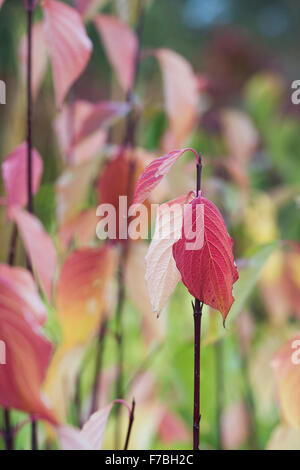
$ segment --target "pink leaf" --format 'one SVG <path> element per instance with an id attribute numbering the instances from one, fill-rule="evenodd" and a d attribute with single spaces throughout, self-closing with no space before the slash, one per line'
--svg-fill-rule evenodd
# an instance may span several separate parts
<path id="1" fill-rule="evenodd" d="M 135 64 L 138 47 L 138 42 L 135 33 L 125 24 L 113 16 L 103 15 L 98 15 L 94 21 L 103 41 L 109 60 L 115 70 L 120 83 L 126 93 L 127 92 L 132 89 L 133 85 L 135 70 Z"/>
<path id="2" fill-rule="evenodd" d="M 59 1 L 53 0 L 43 0 L 43 8 L 45 16 L 44 29 L 45 27 L 45 39 L 49 50 L 53 68 L 54 82 L 57 106 L 61 105 L 69 89 L 85 69 L 90 57 L 92 49 L 92 44 L 87 35 L 79 13 L 73 8 Z"/>
<path id="3" fill-rule="evenodd" d="M 52 301 L 53 283 L 55 276 L 57 264 L 56 250 L 50 237 L 45 231 L 39 220 L 34 216 L 20 209 L 14 208 L 12 214 L 12 216 L 17 225 L 22 237 L 27 254 L 33 267 L 36 271 L 41 285 L 49 301 Z"/>
<path id="4" fill-rule="evenodd" d="M 184 152 L 194 150 L 187 148 L 180 150 L 175 150 L 161 157 L 157 158 L 148 165 L 140 176 L 135 188 L 135 192 L 134 197 L 133 204 L 143 203 L 147 198 L 153 189 L 159 184 L 162 179 L 169 171 L 175 162 L 181 157 Z"/>
<path id="5" fill-rule="evenodd" d="M 34 98 L 36 98 L 43 78 L 46 70 L 47 62 L 47 50 L 44 38 L 43 23 L 39 22 L 33 25 L 32 30 L 32 44 L 33 42 L 32 59 L 33 64 L 32 71 L 32 91 Z M 19 52 L 23 82 L 26 82 L 27 51 L 27 33 L 25 33 L 22 38 L 20 43 Z"/>
<path id="6" fill-rule="evenodd" d="M 213 203 L 200 195 L 187 206 L 184 215 L 184 221 L 182 231 L 182 238 L 173 245 L 173 254 L 177 267 L 181 274 L 183 282 L 193 296 L 211 307 L 216 309 L 221 312 L 224 322 L 234 300 L 232 293 L 233 284 L 238 280 L 238 273 L 234 261 L 232 249 L 233 240 L 228 235 L 224 221 L 220 213 Z"/>
<path id="7" fill-rule="evenodd" d="M 190 64 L 181 56 L 175 52 L 167 49 L 160 49 L 154 52 L 158 60 L 162 69 L 164 85 L 164 95 L 166 112 L 168 116 L 170 124 L 170 129 L 175 138 L 174 146 L 182 145 L 186 138 L 191 132 L 196 123 L 198 111 L 198 102 L 197 79 Z"/>
<path id="8" fill-rule="evenodd" d="M 28 199 L 27 194 L 27 147 L 26 143 L 22 143 L 6 158 L 2 165 L 2 172 L 6 193 L 6 202 L 9 215 L 12 207 L 24 207 L 27 203 Z M 33 150 L 32 158 L 33 162 L 33 193 L 36 194 L 39 188 L 43 165 L 41 157 L 36 150 Z"/>

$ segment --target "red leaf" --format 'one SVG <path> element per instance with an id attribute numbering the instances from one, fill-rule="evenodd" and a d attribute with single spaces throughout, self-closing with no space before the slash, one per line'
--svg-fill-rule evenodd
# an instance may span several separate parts
<path id="1" fill-rule="evenodd" d="M 0 275 L 3 285 L 6 284 L 15 296 L 15 302 L 18 302 L 20 308 L 26 315 L 28 319 L 33 313 L 33 320 L 37 322 L 41 325 L 45 324 L 47 313 L 45 307 L 38 294 L 38 290 L 36 284 L 35 284 L 31 274 L 26 270 L 22 268 L 14 268 L 4 264 L 0 264 Z"/>
<path id="2" fill-rule="evenodd" d="M 81 74 L 85 68 L 89 60 L 92 49 L 92 44 L 87 35 L 79 13 L 73 8 L 59 1 L 53 0 L 43 0 L 43 8 L 45 16 L 45 39 L 48 46 L 53 68 L 54 82 L 57 106 L 61 105 L 68 90 Z"/>
<path id="3" fill-rule="evenodd" d="M 147 198 L 153 189 L 159 184 L 162 179 L 169 171 L 175 162 L 181 157 L 184 152 L 194 150 L 187 148 L 180 150 L 175 150 L 161 157 L 157 158 L 147 166 L 139 178 L 135 188 L 133 203 L 143 203 Z"/>
<path id="4" fill-rule="evenodd" d="M 94 21 L 102 39 L 110 62 L 115 70 L 120 83 L 126 93 L 133 87 L 133 83 L 135 71 L 135 64 L 138 47 L 138 42 L 135 33 L 125 24 L 113 16 L 105 15 L 98 15 Z"/>
<path id="5" fill-rule="evenodd" d="M 86 113 L 85 117 L 82 122 L 75 134 L 72 141 L 72 145 L 76 145 L 83 139 L 87 138 L 101 127 L 103 129 L 111 125 L 115 121 L 125 116 L 128 112 L 130 108 L 128 103 L 122 102 L 118 102 L 102 101 L 91 106 L 90 111 Z"/>
<path id="6" fill-rule="evenodd" d="M 0 270 L 0 338 L 5 346 L 6 358 L 6 363 L 0 366 L 0 405 L 9 408 L 13 408 L 24 411 L 55 423 L 55 419 L 51 411 L 43 400 L 41 390 L 52 349 L 50 342 L 41 334 L 40 327 L 41 301 L 34 286 L 30 274 L 18 268 L 9 268 L 3 265 Z M 22 289 L 20 282 L 22 278 L 25 283 Z"/>
<path id="7" fill-rule="evenodd" d="M 198 110 L 198 102 L 197 79 L 190 64 L 181 56 L 172 50 L 166 49 L 160 49 L 155 51 L 155 55 L 159 61 L 163 73 L 165 105 L 166 110 L 170 123 L 170 130 L 175 139 L 173 146 L 181 145 L 192 130 L 196 122 Z"/>
<path id="8" fill-rule="evenodd" d="M 62 331 L 64 344 L 72 346 L 86 343 L 98 331 L 106 306 L 106 290 L 109 282 L 114 274 L 115 262 L 114 253 L 111 247 L 107 245 L 99 248 L 87 248 L 73 251 L 63 264 L 57 285 L 56 293 L 57 301 L 57 316 L 60 322 Z"/>
<path id="9" fill-rule="evenodd" d="M 220 311 L 225 321 L 227 315 L 234 300 L 232 293 L 233 284 L 238 280 L 238 273 L 234 261 L 232 249 L 232 240 L 228 235 L 224 221 L 219 211 L 211 201 L 199 196 L 192 201 L 187 207 L 184 214 L 184 220 L 181 239 L 173 245 L 173 254 L 177 267 L 181 274 L 183 282 L 193 296 L 208 305 Z M 188 246 L 192 242 L 191 231 L 195 232 L 197 227 L 197 246 L 195 249 Z M 203 217 L 201 221 L 199 218 L 199 210 L 201 204 Z M 202 248 L 200 241 L 201 235 L 203 235 L 203 243 Z M 198 227 L 200 221 L 202 226 Z"/>
<path id="10" fill-rule="evenodd" d="M 27 147 L 26 143 L 22 143 L 6 158 L 2 165 L 2 172 L 6 193 L 6 201 L 9 217 L 10 215 L 10 211 L 12 207 L 24 207 L 27 203 L 28 199 L 27 194 Z M 33 160 L 33 191 L 34 195 L 38 191 L 43 167 L 42 159 L 36 150 L 33 150 L 32 158 Z"/>
<path id="11" fill-rule="evenodd" d="M 57 264 L 56 250 L 50 237 L 45 231 L 39 220 L 34 216 L 20 209 L 14 208 L 12 214 L 12 216 L 17 225 L 22 237 L 25 247 L 28 256 L 34 269 L 36 270 L 39 281 L 49 301 L 52 302 L 53 284 L 55 276 Z"/>

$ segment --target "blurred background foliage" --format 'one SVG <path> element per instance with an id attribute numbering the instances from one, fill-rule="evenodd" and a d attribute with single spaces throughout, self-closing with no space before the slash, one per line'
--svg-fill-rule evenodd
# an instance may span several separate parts
<path id="1" fill-rule="evenodd" d="M 151 0 L 148 4 L 142 44 L 144 48 L 168 47 L 178 52 L 191 62 L 204 88 L 201 116 L 188 144 L 202 152 L 205 160 L 204 179 L 205 191 L 213 197 L 223 214 L 235 243 L 235 253 L 246 265 L 236 292 L 237 303 L 236 312 L 230 314 L 227 328 L 223 331 L 220 316 L 206 310 L 205 317 L 201 370 L 201 406 L 202 410 L 201 443 L 202 448 L 265 448 L 276 425 L 280 420 L 270 362 L 274 353 L 299 327 L 300 318 L 293 307 L 278 307 L 281 281 L 269 297 L 261 276 L 262 269 L 274 273 L 279 265 L 276 255 L 279 251 L 277 240 L 300 241 L 300 107 L 291 103 L 291 81 L 299 79 L 300 5 L 296 0 L 255 0 L 242 2 L 238 0 Z M 193 331 L 190 298 L 183 287 L 179 285 L 168 310 L 166 339 L 146 347 L 140 332 L 140 314 L 128 296 L 124 313 L 126 336 L 125 362 L 128 385 L 143 363 L 155 378 L 155 396 L 178 414 L 189 429 L 193 388 Z M 19 0 L 8 0 L 0 14 L 0 78 L 7 83 L 7 105 L 0 108 L 0 154 L 2 159 L 25 137 L 24 91 L 18 57 L 19 41 L 25 30 L 25 14 Z M 44 160 L 43 182 L 35 200 L 35 210 L 48 232 L 55 236 L 55 182 L 64 168 L 52 124 L 56 114 L 50 70 L 44 81 L 34 109 L 34 143 Z M 158 154 L 167 122 L 162 103 L 162 88 L 159 68 L 152 58 L 143 60 L 136 94 L 144 106 L 137 139 L 139 146 Z M 86 70 L 72 89 L 69 100 L 84 99 L 92 101 L 111 98 L 122 99 L 98 35 L 91 22 L 87 27 L 94 46 L 92 58 Z M 235 175 L 231 166 L 222 164 L 230 151 L 224 130 L 223 110 L 239 111 L 248 118 L 256 133 L 255 144 L 244 173 Z M 95 365 L 94 343 L 86 350 L 79 392 L 82 400 L 89 394 Z M 134 0 L 103 1 L 102 11 L 120 16 L 134 26 Z M 5 214 L 1 213 L 0 255 L 3 262 L 6 258 L 9 234 Z M 175 442 L 164 444 L 154 433 L 149 444 L 153 448 L 189 448 L 189 442 Z M 104 360 L 105 369 L 114 366 L 114 339 L 108 335 Z M 51 315 L 48 324 L 49 335 L 57 342 L 59 335 L 55 318 Z M 26 446 L 26 426 L 18 436 L 21 448 Z M 24 254 L 19 246 L 18 263 L 24 262 Z M 113 139 L 118 140 L 118 126 L 113 132 Z M 241 151 L 239 141 L 233 151 Z M 86 200 L 86 207 L 94 205 Z"/>

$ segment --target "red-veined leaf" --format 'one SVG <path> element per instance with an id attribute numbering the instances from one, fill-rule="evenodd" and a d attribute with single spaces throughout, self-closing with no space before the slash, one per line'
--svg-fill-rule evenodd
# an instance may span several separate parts
<path id="1" fill-rule="evenodd" d="M 44 26 L 45 32 L 45 40 L 47 44 L 52 62 L 56 100 L 58 106 L 61 106 L 67 92 L 72 85 L 82 73 L 88 63 L 92 49 L 92 44 L 87 35 L 79 13 L 73 8 L 59 1 L 53 0 L 43 0 L 43 8 L 45 16 Z"/>
<path id="2" fill-rule="evenodd" d="M 2 172 L 6 193 L 6 202 L 9 216 L 10 216 L 10 212 L 13 207 L 24 207 L 27 203 L 28 199 L 27 188 L 27 147 L 26 143 L 22 143 L 5 159 L 2 165 Z M 41 158 L 37 151 L 33 150 L 32 158 L 33 162 L 33 194 L 36 194 L 39 188 L 43 167 L 43 163 Z"/>
<path id="3" fill-rule="evenodd" d="M 118 19 L 112 16 L 106 15 L 98 15 L 94 20 L 95 23 L 103 42 L 110 62 L 116 72 L 119 81 L 125 92 L 127 92 L 132 89 L 135 71 L 135 64 L 138 47 L 138 43 L 136 35 L 128 26 Z"/>
<path id="4" fill-rule="evenodd" d="M 32 70 L 32 94 L 35 99 L 37 95 L 46 70 L 47 62 L 47 49 L 46 44 L 44 38 L 44 29 L 43 22 L 38 22 L 33 25 L 32 30 L 32 42 L 33 46 L 32 53 L 32 61 L 33 65 Z M 19 54 L 22 74 L 23 82 L 26 83 L 27 52 L 27 32 L 22 38 L 20 43 L 19 50 Z"/>
<path id="5" fill-rule="evenodd" d="M 52 349 L 51 343 L 43 336 L 40 329 L 41 303 L 36 290 L 33 286 L 33 279 L 29 280 L 30 274 L 22 272 L 19 268 L 9 268 L 1 266 L 0 275 L 0 338 L 5 347 L 6 364 L 0 365 L 0 406 L 18 409 L 55 423 L 55 417 L 42 397 L 42 386 L 50 358 Z M 26 285 L 28 289 L 22 303 L 22 300 Z M 21 277 L 25 282 L 24 286 L 20 288 Z"/>
<path id="6" fill-rule="evenodd" d="M 300 376 L 300 334 L 297 334 L 294 338 L 281 347 L 273 359 L 272 364 L 276 379 L 279 396 L 281 410 L 284 420 L 292 427 L 300 430 L 300 403 L 299 398 Z"/>
<path id="7" fill-rule="evenodd" d="M 185 139 L 189 135 L 196 123 L 198 108 L 198 100 L 197 79 L 190 64 L 181 56 L 175 52 L 168 49 L 160 49 L 153 51 L 159 62 L 162 69 L 164 85 L 165 107 L 170 123 L 170 130 L 176 140 L 172 143 L 175 147 L 183 144 Z"/>
<path id="8" fill-rule="evenodd" d="M 31 274 L 26 270 L 22 268 L 15 268 L 4 264 L 0 264 L 0 275 L 3 285 L 6 283 L 9 288 L 14 294 L 14 301 L 18 303 L 20 308 L 26 316 L 33 314 L 35 320 L 41 325 L 45 323 L 47 315 L 45 307 L 38 294 L 38 290 L 36 284 L 35 284 Z"/>
<path id="9" fill-rule="evenodd" d="M 135 188 L 133 203 L 143 203 L 147 198 L 153 189 L 159 184 L 162 179 L 169 171 L 175 162 L 181 157 L 184 152 L 193 150 L 187 148 L 180 150 L 175 150 L 161 157 L 157 158 L 147 166 L 139 178 Z"/>
<path id="10" fill-rule="evenodd" d="M 52 301 L 53 289 L 53 284 L 55 277 L 57 265 L 57 260 L 56 251 L 52 240 L 38 219 L 34 216 L 21 209 L 13 208 L 12 216 L 18 227 L 28 256 L 34 269 L 36 272 L 41 286 L 50 302 Z"/>
<path id="11" fill-rule="evenodd" d="M 190 292 L 195 298 L 221 312 L 224 322 L 234 300 L 232 293 L 233 284 L 238 280 L 238 273 L 234 261 L 232 249 L 233 241 L 229 236 L 223 219 L 219 211 L 212 202 L 199 195 L 187 207 L 184 213 L 184 219 L 182 231 L 182 238 L 173 245 L 173 254 L 177 267 L 181 274 L 183 282 Z"/>
<path id="12" fill-rule="evenodd" d="M 57 315 L 61 325 L 64 344 L 71 346 L 85 344 L 98 331 L 106 305 L 106 291 L 109 281 L 113 276 L 115 265 L 114 253 L 111 247 L 105 246 L 98 248 L 88 248 L 82 249 L 72 252 L 63 264 L 57 284 L 56 294 L 57 302 Z"/>

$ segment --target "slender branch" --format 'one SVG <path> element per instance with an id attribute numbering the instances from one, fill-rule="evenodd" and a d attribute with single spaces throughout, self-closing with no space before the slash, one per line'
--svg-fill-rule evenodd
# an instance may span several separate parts
<path id="1" fill-rule="evenodd" d="M 195 298 L 195 303 L 193 304 L 194 318 L 194 401 L 193 424 L 193 450 L 199 450 L 200 438 L 200 422 L 201 418 L 200 409 L 200 362 L 201 354 L 200 356 L 201 348 L 201 324 L 203 304 L 200 300 Z M 201 189 L 201 185 L 202 163 L 201 154 L 197 161 L 197 175 L 196 192 L 197 197 Z"/>
<path id="2" fill-rule="evenodd" d="M 13 450 L 13 431 L 11 425 L 10 415 L 10 411 L 8 409 L 4 409 L 3 411 L 4 415 L 4 423 L 5 429 L 3 434 L 4 434 L 5 443 L 6 447 L 6 450 Z"/>
<path id="3" fill-rule="evenodd" d="M 124 450 L 128 450 L 128 447 L 131 434 L 133 424 L 134 420 L 135 405 L 135 401 L 133 398 L 132 405 L 129 420 L 128 430 L 127 432 L 126 439 L 124 447 Z"/>
<path id="4" fill-rule="evenodd" d="M 26 4 L 27 10 L 27 181 L 28 203 L 27 208 L 29 213 L 34 213 L 33 200 L 33 184 L 32 177 L 33 173 L 32 150 L 32 46 L 33 48 L 32 39 L 32 32 L 33 14 L 35 6 L 34 4 L 34 0 L 27 0 Z M 37 450 L 38 445 L 37 440 L 37 422 L 32 420 L 31 429 L 31 442 L 32 450 Z M 30 271 L 32 271 L 31 264 L 27 256 L 27 266 Z"/>

